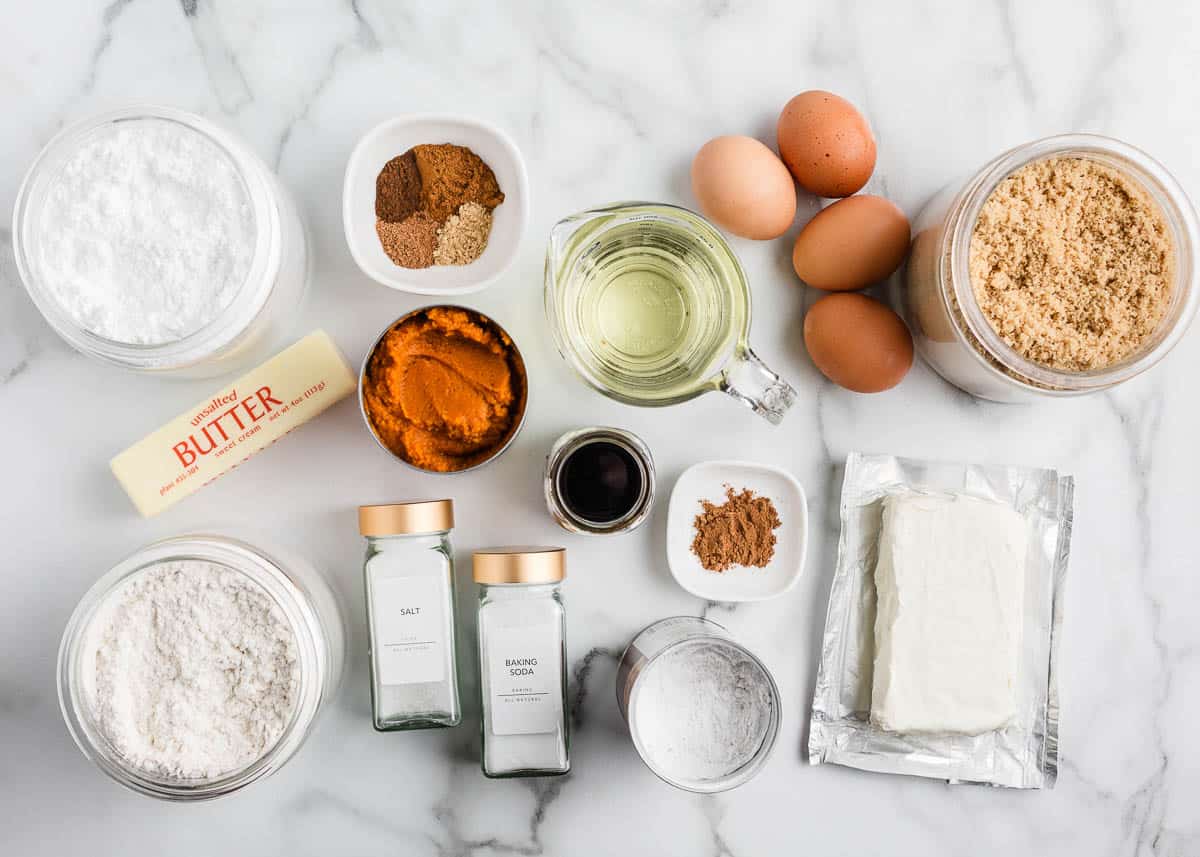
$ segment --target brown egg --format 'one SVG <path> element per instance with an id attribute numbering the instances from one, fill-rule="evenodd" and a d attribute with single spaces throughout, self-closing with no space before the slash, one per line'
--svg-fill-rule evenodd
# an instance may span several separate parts
<path id="1" fill-rule="evenodd" d="M 837 293 L 821 298 L 807 312 L 803 328 L 806 347 L 816 367 L 831 381 L 851 391 L 862 393 L 880 392 L 896 386 L 908 372 L 913 362 L 913 343 L 909 331 L 898 315 L 882 303 L 858 293 Z"/>
<path id="2" fill-rule="evenodd" d="M 785 165 L 767 146 L 755 139 L 743 136 L 722 136 L 709 141 L 697 152 L 691 167 L 692 189 L 702 212 L 721 227 L 738 236 L 761 240 L 779 237 L 790 227 L 795 217 L 797 201 L 794 183 Z"/>
<path id="3" fill-rule="evenodd" d="M 808 191 L 823 197 L 846 197 L 860 190 L 870 178 L 876 162 L 876 143 L 866 120 L 851 103 L 832 93 L 813 89 L 795 96 L 785 106 L 778 121 L 777 142 L 783 160 L 798 183 Z"/>
<path id="4" fill-rule="evenodd" d="M 909 222 L 903 212 L 889 200 L 877 196 L 859 195 L 839 200 L 820 211 L 801 231 L 795 241 L 792 258 L 794 269 L 802 280 L 816 288 L 833 291 L 857 290 L 886 278 L 900 266 L 908 252 L 910 236 Z"/>

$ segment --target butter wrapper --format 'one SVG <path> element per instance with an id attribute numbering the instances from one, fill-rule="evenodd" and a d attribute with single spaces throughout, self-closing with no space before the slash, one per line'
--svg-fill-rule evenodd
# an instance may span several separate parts
<path id="1" fill-rule="evenodd" d="M 342 354 L 328 334 L 318 329 L 175 418 L 111 460 L 110 468 L 143 517 L 155 515 L 222 475 L 355 391 L 358 382 Z"/>
<path id="2" fill-rule="evenodd" d="M 870 771 L 931 777 L 953 783 L 969 783 L 1018 788 L 1052 788 L 1056 780 L 1059 763 L 1059 653 L 1063 616 L 1063 596 L 1073 521 L 1074 479 L 1047 469 L 942 463 L 854 453 L 847 457 L 841 502 L 841 530 L 810 722 L 808 750 L 810 764 L 834 763 Z M 886 496 L 910 492 L 921 494 L 963 494 L 1007 505 L 1019 513 L 1026 523 L 1028 542 L 1025 571 L 1020 671 L 1015 680 L 1016 716 L 1006 726 L 979 735 L 885 732 L 870 722 L 875 644 L 876 597 L 874 575 L 881 528 L 882 501 Z"/>

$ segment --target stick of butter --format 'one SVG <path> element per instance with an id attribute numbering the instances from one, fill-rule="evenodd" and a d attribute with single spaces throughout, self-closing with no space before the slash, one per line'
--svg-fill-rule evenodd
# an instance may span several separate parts
<path id="1" fill-rule="evenodd" d="M 228 471 L 350 394 L 356 387 L 356 380 L 340 350 L 324 330 L 308 335 L 113 458 L 109 466 L 142 515 L 148 517 L 157 514 Z"/>

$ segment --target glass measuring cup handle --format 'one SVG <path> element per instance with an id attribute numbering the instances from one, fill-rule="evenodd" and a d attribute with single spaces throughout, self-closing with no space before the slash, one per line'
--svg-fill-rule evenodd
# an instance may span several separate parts
<path id="1" fill-rule="evenodd" d="M 725 369 L 720 378 L 719 388 L 747 406 L 773 424 L 779 424 L 786 412 L 795 401 L 796 390 L 761 361 L 749 347 L 740 348 L 731 364 Z"/>

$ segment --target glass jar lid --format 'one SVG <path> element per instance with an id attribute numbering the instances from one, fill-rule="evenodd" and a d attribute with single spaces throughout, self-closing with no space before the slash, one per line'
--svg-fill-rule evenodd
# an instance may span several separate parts
<path id="1" fill-rule="evenodd" d="M 479 549 L 473 553 L 473 577 L 476 583 L 491 584 L 546 584 L 560 582 L 565 576 L 565 549 L 560 547 L 536 546 L 508 546 Z"/>
<path id="2" fill-rule="evenodd" d="M 359 506 L 359 532 L 365 536 L 409 535 L 442 532 L 451 530 L 454 524 L 452 499 Z"/>

